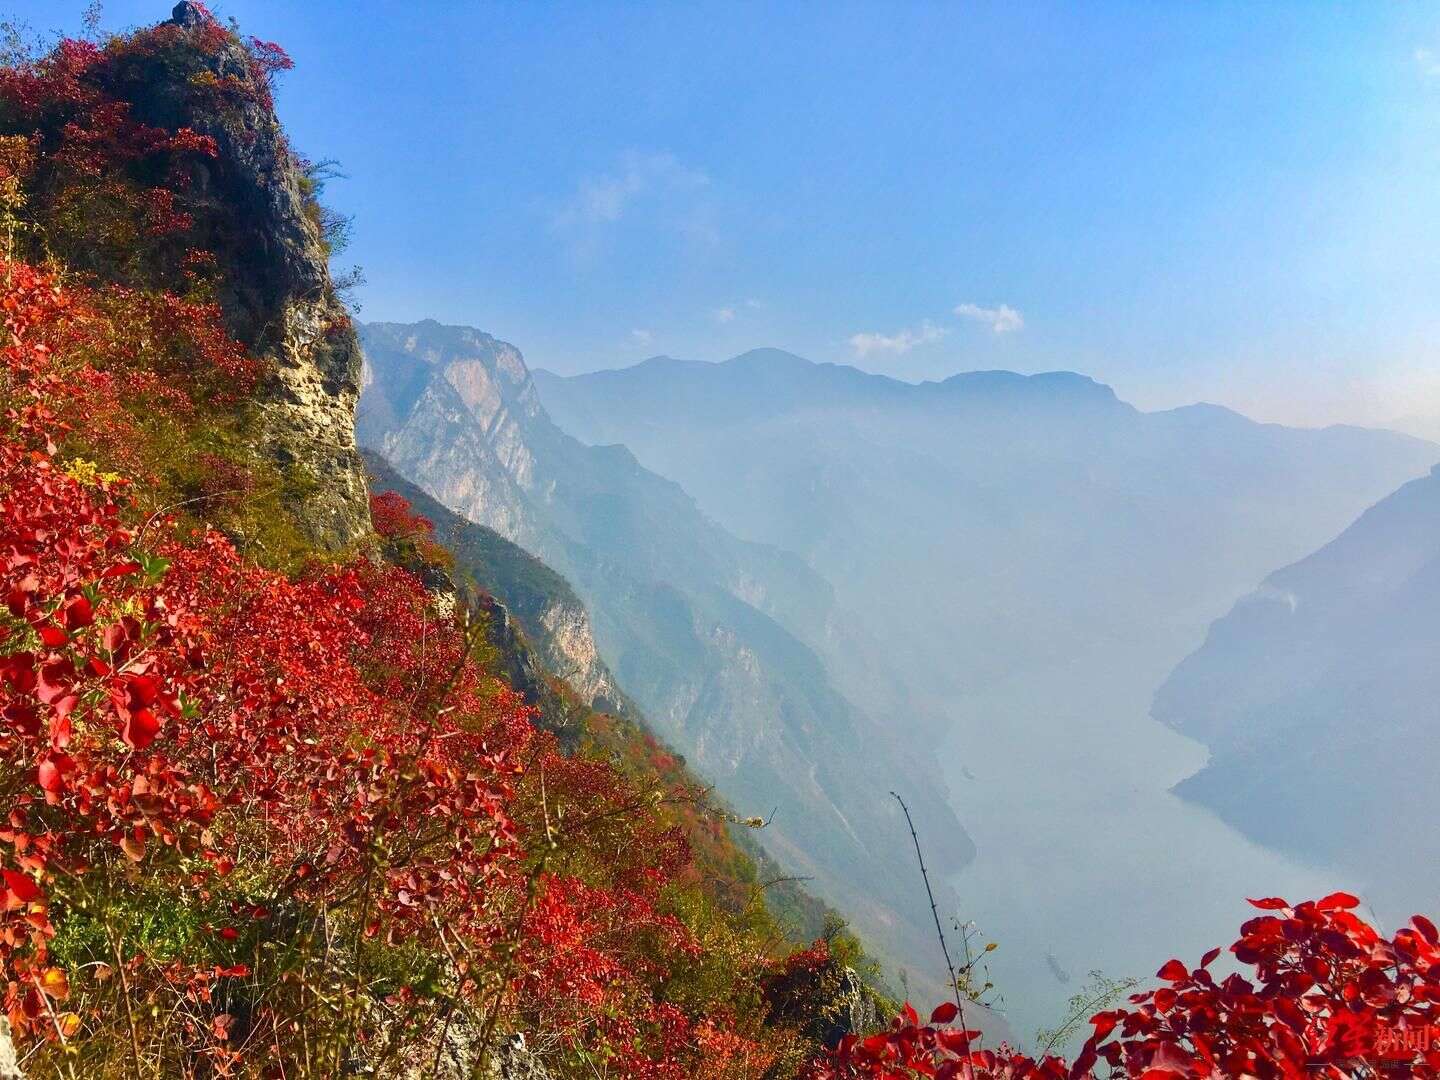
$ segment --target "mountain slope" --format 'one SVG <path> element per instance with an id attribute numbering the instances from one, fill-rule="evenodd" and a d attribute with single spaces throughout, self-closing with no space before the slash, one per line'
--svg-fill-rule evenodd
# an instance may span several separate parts
<path id="1" fill-rule="evenodd" d="M 896 719 L 896 737 L 926 749 L 947 780 L 953 804 L 979 848 L 977 859 L 952 881 L 964 905 L 958 913 L 1003 943 L 991 963 L 1020 1030 L 1047 1024 L 1069 996 L 1046 958 L 1053 954 L 1065 970 L 1141 974 L 1157 949 L 1203 950 L 1226 926 L 1217 916 L 1231 897 L 1262 888 L 1298 894 L 1343 884 L 1256 845 L 1169 790 L 1204 763 L 1203 748 L 1149 716 L 1155 688 L 1203 639 L 1205 628 L 1268 572 L 1314 551 L 1370 504 L 1440 461 L 1440 448 L 1405 436 L 1343 428 L 1307 431 L 1257 423 L 1214 405 L 1145 414 L 1084 375 L 974 372 L 919 386 L 766 349 L 716 365 L 656 358 L 629 369 L 562 378 L 537 372 L 536 387 L 556 422 L 587 443 L 623 443 L 643 464 L 682 484 L 704 510 L 736 535 L 797 551 L 835 587 L 835 612 L 809 641 L 847 699 Z"/>
<path id="2" fill-rule="evenodd" d="M 592 707 L 601 711 L 625 711 L 624 697 L 595 645 L 588 613 L 568 582 L 544 563 L 489 528 L 458 516 L 402 476 L 373 451 L 363 454 L 372 493 L 396 492 L 434 525 L 436 538 L 453 556 L 462 579 L 498 599 L 520 624 L 546 670 L 563 680 Z"/>
<path id="3" fill-rule="evenodd" d="M 1212 627 L 1203 647 L 1180 664 L 1155 697 L 1154 715 L 1204 742 L 1213 754 L 1207 767 L 1178 786 L 1180 794 L 1209 806 L 1232 824 L 1267 843 L 1356 869 L 1394 906 L 1406 894 L 1432 895 L 1440 885 L 1440 847 L 1432 826 L 1440 809 L 1433 781 L 1433 762 L 1440 749 L 1440 471 L 1439 467 L 1378 503 L 1330 543 L 1306 558 L 1275 573 Z"/>
<path id="4" fill-rule="evenodd" d="M 570 580 L 594 618 L 596 640 L 620 682 L 666 739 L 678 746 L 742 813 L 774 816 L 766 844 L 787 867 L 816 878 L 818 891 L 845 909 L 881 950 L 917 966 L 928 958 L 911 867 L 895 838 L 904 834 L 889 789 L 904 786 L 933 830 L 933 859 L 942 867 L 958 869 L 974 852 L 928 765 L 841 695 L 809 643 L 827 632 L 832 607 L 830 586 L 800 560 L 772 546 L 741 542 L 705 517 L 679 486 L 641 467 L 624 447 L 587 448 L 555 426 L 542 408 L 517 350 L 478 331 L 426 322 L 410 326 L 375 324 L 361 329 L 370 368 L 360 410 L 360 440 L 386 456 L 398 472 L 441 502 L 536 554 Z"/>
<path id="5" fill-rule="evenodd" d="M 453 576 L 463 588 L 476 587 L 482 594 L 474 599 L 491 621 L 488 637 L 508 683 L 540 710 L 540 724 L 557 734 L 565 746 L 599 752 L 622 762 L 646 785 L 694 791 L 702 786 L 681 757 L 658 744 L 652 731 L 611 675 L 595 644 L 588 614 L 568 582 L 550 568 L 491 529 L 460 517 L 405 479 L 373 451 L 364 454 L 369 485 L 374 494 L 396 493 L 433 525 L 435 539 L 454 557 Z M 752 903 L 762 888 L 766 907 L 796 944 L 809 944 L 822 935 L 833 912 L 782 873 L 745 828 L 718 829 L 719 814 L 696 810 L 680 816 L 708 885 L 738 910 Z"/>

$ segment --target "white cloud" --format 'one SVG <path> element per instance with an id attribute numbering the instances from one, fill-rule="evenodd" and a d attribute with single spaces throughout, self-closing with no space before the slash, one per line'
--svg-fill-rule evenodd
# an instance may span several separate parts
<path id="1" fill-rule="evenodd" d="M 960 317 L 987 325 L 997 335 L 1017 331 L 1023 328 L 1024 320 L 1021 313 L 1008 305 L 1003 304 L 993 307 L 986 307 L 969 302 L 958 305 L 953 312 Z"/>
<path id="2" fill-rule="evenodd" d="M 617 222 L 639 200 L 664 192 L 691 190 L 707 187 L 711 181 L 704 172 L 684 166 L 669 152 L 644 154 L 632 151 L 622 155 L 616 171 L 581 179 L 576 192 L 554 216 L 553 225 L 557 229 Z"/>
<path id="3" fill-rule="evenodd" d="M 918 346 L 934 342 L 944 337 L 947 331 L 926 320 L 919 327 L 903 329 L 891 335 L 869 332 L 856 333 L 847 340 L 858 356 L 865 357 L 872 353 L 882 353 L 903 354 Z"/>
<path id="4" fill-rule="evenodd" d="M 631 330 L 630 333 L 635 342 L 641 345 L 649 345 L 653 340 L 653 334 L 650 330 L 637 328 Z"/>
<path id="5" fill-rule="evenodd" d="M 1423 74 L 1429 77 L 1440 77 L 1440 54 L 1429 48 L 1416 48 L 1413 55 L 1414 59 Z"/>
<path id="6" fill-rule="evenodd" d="M 648 227 L 677 238 L 687 247 L 700 252 L 716 248 L 721 241 L 716 208 L 706 194 L 712 182 L 704 172 L 682 164 L 671 152 L 643 153 L 631 151 L 621 156 L 614 170 L 582 178 L 571 195 L 551 214 L 550 227 L 553 234 L 563 237 L 573 257 L 585 263 L 601 253 L 618 228 Z"/>
<path id="7" fill-rule="evenodd" d="M 717 323 L 726 324 L 733 322 L 747 313 L 763 310 L 765 306 L 763 302 L 754 298 L 748 298 L 743 300 L 730 303 L 715 309 L 710 314 Z"/>

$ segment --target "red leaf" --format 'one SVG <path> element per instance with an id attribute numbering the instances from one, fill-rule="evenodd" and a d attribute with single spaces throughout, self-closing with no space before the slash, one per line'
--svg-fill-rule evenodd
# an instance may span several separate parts
<path id="1" fill-rule="evenodd" d="M 1172 982 L 1183 981 L 1189 977 L 1189 971 L 1182 962 L 1177 959 L 1170 959 L 1157 973 L 1157 977 Z"/>
<path id="2" fill-rule="evenodd" d="M 41 898 L 41 890 L 31 877 L 21 872 L 10 870 L 0 871 L 7 888 L 23 903 L 29 903 Z"/>
<path id="3" fill-rule="evenodd" d="M 1320 900 L 1316 906 L 1317 910 L 1324 911 L 1351 909 L 1359 906 L 1360 900 L 1351 894 L 1343 892 L 1335 892 Z"/>
<path id="4" fill-rule="evenodd" d="M 73 664 L 66 658 L 41 665 L 36 684 L 36 695 L 44 704 L 53 704 L 69 692 L 75 675 Z"/>
<path id="5" fill-rule="evenodd" d="M 953 1021 L 958 1014 L 958 1008 L 954 1002 L 947 1002 L 936 1007 L 932 1012 L 930 1019 L 930 1024 L 947 1024 Z"/>
<path id="6" fill-rule="evenodd" d="M 1090 1023 L 1096 1028 L 1092 1040 L 1097 1043 L 1107 1037 L 1117 1025 L 1122 1014 L 1114 1011 L 1098 1013 L 1090 1018 Z"/>
<path id="7" fill-rule="evenodd" d="M 1279 910 L 1291 907 L 1284 899 L 1272 897 L 1261 899 L 1252 899 L 1246 898 L 1248 903 L 1257 908 L 1264 910 Z"/>
<path id="8" fill-rule="evenodd" d="M 139 862 L 144 856 L 146 843 L 143 831 L 138 828 L 132 832 L 127 833 L 121 838 L 120 845 L 125 855 L 133 862 Z"/>
<path id="9" fill-rule="evenodd" d="M 1217 947 L 1206 952 L 1202 958 L 1200 967 L 1205 968 L 1219 956 L 1221 949 Z"/>
<path id="10" fill-rule="evenodd" d="M 57 794 L 64 788 L 62 771 L 55 758 L 47 758 L 39 763 L 37 770 L 37 779 L 40 787 L 48 793 Z"/>
<path id="11" fill-rule="evenodd" d="M 90 625 L 93 621 L 93 609 L 91 603 L 85 596 L 81 595 L 75 597 L 64 606 L 64 618 L 67 629 L 74 631 Z"/>
<path id="12" fill-rule="evenodd" d="M 123 727 L 122 738 L 128 745 L 137 750 L 142 750 L 153 742 L 160 727 L 159 719 L 149 709 L 140 709 L 133 713 Z"/>
<path id="13" fill-rule="evenodd" d="M 1424 916 L 1417 914 L 1411 920 L 1412 924 L 1424 939 L 1429 943 L 1433 945 L 1440 943 L 1440 934 L 1433 922 Z"/>

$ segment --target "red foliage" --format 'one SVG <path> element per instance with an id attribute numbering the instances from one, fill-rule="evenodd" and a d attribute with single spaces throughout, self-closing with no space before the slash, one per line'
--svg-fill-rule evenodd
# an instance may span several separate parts
<path id="1" fill-rule="evenodd" d="M 814 1078 L 934 1076 L 1019 1077 L 1085 1077 L 1103 1061 L 1113 1072 L 1144 1079 L 1257 1077 L 1261 1078 L 1348 1077 L 1359 1075 L 1440 1076 L 1440 1044 L 1419 1036 L 1440 1022 L 1440 933 L 1423 915 L 1387 940 L 1352 913 L 1359 900 L 1340 892 L 1318 901 L 1291 905 L 1277 898 L 1249 902 L 1268 913 L 1246 922 L 1230 951 L 1238 962 L 1255 970 L 1250 979 L 1236 972 L 1217 980 L 1208 970 L 1222 950 L 1212 949 L 1193 970 L 1172 958 L 1156 974 L 1169 985 L 1131 997 L 1131 1007 L 1099 1013 L 1090 1020 L 1095 1030 L 1073 1064 L 978 1048 L 978 1034 L 946 1027 L 956 1014 L 955 1005 L 941 1006 L 924 1025 L 909 1006 L 886 1032 L 867 1038 L 847 1038 L 831 1057 L 813 1067 Z"/>
<path id="2" fill-rule="evenodd" d="M 133 117 L 130 104 L 109 94 L 95 75 L 115 58 L 91 42 L 66 39 L 40 61 L 0 69 L 0 101 L 6 129 L 33 137 L 40 165 L 53 175 L 54 188 L 63 188 L 72 207 L 83 193 L 85 207 L 93 214 L 98 205 L 113 207 L 118 217 L 140 222 L 148 236 L 162 236 L 190 229 L 191 217 L 174 206 L 177 193 L 188 181 L 183 166 L 187 156 L 215 157 L 219 151 L 213 138 L 184 127 L 171 131 L 141 123 Z M 90 226 L 98 230 L 105 227 L 104 221 L 91 221 Z"/>
<path id="3" fill-rule="evenodd" d="M 700 1045 L 733 1064 L 765 1057 L 752 1041 L 659 1000 L 655 989 L 700 951 L 689 931 L 664 908 L 664 890 L 690 858 L 682 835 L 651 818 L 652 794 L 632 791 L 609 765 L 562 757 L 517 695 L 478 665 L 463 626 L 437 617 L 416 577 L 365 559 L 288 578 L 248 563 L 215 531 L 186 537 L 170 522 L 131 523 L 125 481 L 71 475 L 59 451 L 100 368 L 83 361 L 88 352 L 119 370 L 133 362 L 124 336 L 96 335 L 95 293 L 72 296 L 28 266 L 3 266 L 7 345 L 0 357 L 0 386 L 6 406 L 0 448 L 0 783 L 9 810 L 0 832 L 0 958 L 6 1011 L 21 1037 L 61 1037 L 84 1018 L 53 1011 L 72 991 L 50 954 L 56 911 L 68 909 L 92 878 L 109 881 L 127 865 L 231 905 L 213 933 L 221 951 L 264 934 L 276 910 L 352 911 L 377 948 L 413 944 L 456 959 L 460 997 L 491 993 L 498 975 L 505 1000 L 523 1002 L 529 1019 L 573 1047 L 605 1047 L 622 1075 L 678 1079 L 696 1074 Z M 115 958 L 132 985 L 146 977 L 169 986 L 202 1011 L 251 968 L 231 960 L 143 966 L 143 957 Z M 527 820 L 545 852 L 553 820 L 605 855 L 603 878 L 528 866 L 522 842 Z M 232 1062 L 242 1034 L 268 1022 L 262 1008 L 243 1017 L 217 1012 L 193 1032 L 193 1052 Z M 396 497 L 376 499 L 381 533 L 429 536 L 429 526 Z M 397 1002 L 420 1000 L 408 983 L 391 991 Z"/>
<path id="4" fill-rule="evenodd" d="M 472 927 L 486 908 L 476 898 L 518 855 L 503 804 L 528 727 L 523 704 L 464 665 L 457 637 L 434 632 L 426 650 L 397 654 L 395 637 L 416 643 L 426 597 L 413 577 L 363 563 L 292 582 L 242 562 L 218 533 L 184 543 L 163 525 L 143 538 L 123 523 L 123 484 L 87 486 L 56 467 L 54 442 L 62 433 L 51 407 L 61 383 L 46 347 L 29 341 L 25 328 L 65 307 L 47 279 L 17 270 L 5 300 L 12 342 L 3 357 L 25 404 L 11 410 L 0 454 L 0 552 L 8 617 L 0 631 L 4 726 L 0 733 L 6 775 L 32 778 L 15 792 L 1 839 L 6 889 L 0 900 L 0 959 L 14 972 L 6 1003 L 21 1031 L 41 1016 L 32 983 L 44 970 L 49 883 L 87 873 L 109 844 L 136 862 L 155 844 L 224 865 L 245 854 L 233 825 L 256 814 L 269 820 L 269 858 L 288 870 L 296 896 L 351 886 L 358 874 L 379 877 L 374 908 L 393 938 L 443 911 L 450 926 Z M 426 856 L 378 868 L 371 856 L 382 837 L 398 831 L 425 835 Z M 437 695 L 442 694 L 470 726 L 437 732 Z M 389 667 L 406 663 L 406 693 L 396 697 Z"/>
<path id="5" fill-rule="evenodd" d="M 388 539 L 412 540 L 432 536 L 434 528 L 433 522 L 412 510 L 409 502 L 397 492 L 385 492 L 371 497 L 370 506 L 374 529 L 381 536 Z"/>

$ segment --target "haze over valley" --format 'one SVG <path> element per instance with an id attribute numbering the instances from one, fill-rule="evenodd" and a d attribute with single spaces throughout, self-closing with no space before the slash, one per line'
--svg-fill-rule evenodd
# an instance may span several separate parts
<path id="1" fill-rule="evenodd" d="M 327 1080 L 1278 1080 L 1440 1076 L 1440 7 L 1424 4 L 1041 4 L 1010 0 L 352 2 L 7 0 L 0 31 L 0 1079 Z"/>
<path id="2" fill-rule="evenodd" d="M 1201 952 L 1242 914 L 1246 895 L 1309 895 L 1340 882 L 1372 896 L 1383 919 L 1407 916 L 1399 879 L 1379 864 L 1304 843 L 1305 826 L 1272 804 L 1258 833 L 1199 793 L 1221 742 L 1166 704 L 1212 626 L 1274 571 L 1329 543 L 1365 511 L 1440 462 L 1440 447 L 1410 435 L 1351 427 L 1300 429 L 1259 423 L 1212 404 L 1145 413 L 1083 374 L 968 372 L 918 385 L 764 348 L 718 364 L 656 357 L 628 368 L 567 377 L 527 369 L 519 350 L 478 331 L 425 322 L 363 328 L 370 373 L 361 404 L 360 438 L 440 501 L 531 548 L 571 577 L 595 620 L 597 643 L 625 690 L 742 813 L 776 814 L 760 841 L 840 906 L 891 965 L 926 980 L 928 907 L 887 790 L 907 793 L 944 884 L 943 914 L 1002 944 L 990 961 L 1006 1023 L 1024 1036 L 1053 1018 L 1091 971 L 1143 976 L 1157 950 Z"/>

